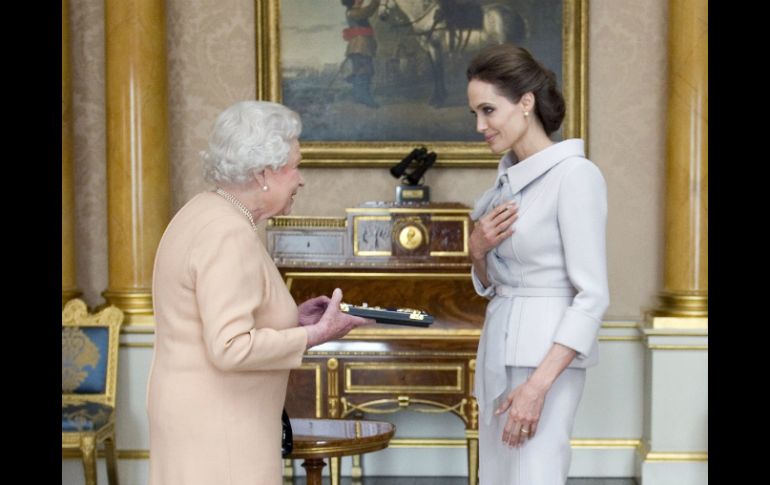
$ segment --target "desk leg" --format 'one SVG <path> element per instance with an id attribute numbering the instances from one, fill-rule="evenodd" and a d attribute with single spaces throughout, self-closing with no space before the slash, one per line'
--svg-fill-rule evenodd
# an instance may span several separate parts
<path id="1" fill-rule="evenodd" d="M 340 481 L 341 469 L 340 465 L 341 459 L 340 457 L 332 457 L 329 459 L 330 463 L 330 481 L 331 485 L 340 485 Z"/>
<path id="2" fill-rule="evenodd" d="M 293 460 L 291 459 L 283 459 L 283 475 L 284 481 L 291 483 L 294 477 L 294 473 Z"/>
<path id="3" fill-rule="evenodd" d="M 479 454 L 478 431 L 466 431 L 467 448 L 468 458 L 468 481 L 469 485 L 478 485 L 478 464 Z"/>
<path id="4" fill-rule="evenodd" d="M 306 481 L 307 485 L 322 485 L 322 471 L 325 464 L 324 459 L 305 459 L 302 465 L 305 468 L 307 477 L 306 476 Z"/>
<path id="5" fill-rule="evenodd" d="M 352 483 L 360 485 L 363 475 L 362 467 L 361 462 L 361 455 L 352 455 L 352 462 L 351 473 Z"/>

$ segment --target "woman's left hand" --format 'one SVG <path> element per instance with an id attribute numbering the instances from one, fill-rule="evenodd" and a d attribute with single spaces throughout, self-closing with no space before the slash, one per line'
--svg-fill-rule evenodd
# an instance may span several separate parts
<path id="1" fill-rule="evenodd" d="M 329 296 L 322 295 L 317 297 L 307 300 L 298 306 L 299 320 L 299 326 L 316 325 L 326 310 L 330 300 Z"/>
<path id="2" fill-rule="evenodd" d="M 502 405 L 495 412 L 496 416 L 507 412 L 508 416 L 502 437 L 502 441 L 512 447 L 520 447 L 526 440 L 534 437 L 543 407 L 546 391 L 539 389 L 528 380 L 512 390 L 506 397 Z"/>

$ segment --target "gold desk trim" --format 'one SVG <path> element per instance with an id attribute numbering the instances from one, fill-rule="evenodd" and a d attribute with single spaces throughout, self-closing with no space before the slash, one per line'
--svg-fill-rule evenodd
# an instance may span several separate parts
<path id="1" fill-rule="evenodd" d="M 454 405 L 448 405 L 440 402 L 410 397 L 401 395 L 396 399 L 379 399 L 362 403 L 352 403 L 345 397 L 340 398 L 343 408 L 341 417 L 346 417 L 356 411 L 373 414 L 393 414 L 408 409 L 416 412 L 428 414 L 434 414 L 453 413 L 466 423 L 468 422 L 467 416 L 463 413 L 462 408 L 466 406 L 468 401 L 464 398 Z M 395 404 L 395 407 L 384 408 L 378 406 Z M 412 407 L 412 405 L 420 405 L 424 407 Z"/>
<path id="2" fill-rule="evenodd" d="M 347 218 L 323 216 L 282 216 L 278 217 L 272 217 L 268 219 L 267 227 L 298 228 L 334 228 L 338 229 L 347 227 Z"/>
<path id="3" fill-rule="evenodd" d="M 440 208 L 426 208 L 422 209 L 414 208 L 385 207 L 379 208 L 372 208 L 368 207 L 366 208 L 347 208 L 344 210 L 348 213 L 397 213 L 420 214 L 456 214 L 460 213 L 471 214 L 472 209 L 457 208 L 453 209 L 447 208 L 446 209 Z"/>
<path id="4" fill-rule="evenodd" d="M 391 221 L 391 215 L 381 215 L 379 216 L 353 216 L 353 252 L 354 256 L 392 256 L 392 249 L 389 251 L 359 251 L 359 221 Z"/>
<path id="5" fill-rule="evenodd" d="M 309 351 L 304 354 L 313 357 L 334 357 L 343 356 L 347 357 L 352 356 L 387 356 L 410 357 L 469 357 L 471 358 L 476 357 L 476 353 L 440 351 L 433 352 L 415 351 L 399 351 L 395 352 L 387 351 Z"/>
<path id="6" fill-rule="evenodd" d="M 345 384 L 344 391 L 348 394 L 388 394 L 397 393 L 444 394 L 451 392 L 464 394 L 465 373 L 463 364 L 407 363 L 402 364 L 396 363 L 365 363 L 347 362 L 345 366 Z M 354 371 L 379 371 L 383 370 L 402 371 L 435 371 L 454 372 L 456 376 L 456 385 L 438 386 L 427 385 L 423 386 L 415 385 L 353 385 L 352 380 L 352 373 Z"/>
<path id="7" fill-rule="evenodd" d="M 469 253 L 468 242 L 469 233 L 468 218 L 463 216 L 437 216 L 431 217 L 431 221 L 444 222 L 448 221 L 461 222 L 463 223 L 463 251 L 431 251 L 430 256 L 444 257 L 451 256 L 458 256 L 467 257 Z"/>
<path id="8" fill-rule="evenodd" d="M 470 272 L 464 273 L 408 273 L 364 272 L 300 272 L 288 271 L 284 274 L 287 279 L 292 278 L 306 277 L 342 279 L 365 278 L 400 279 L 408 278 L 421 279 L 447 279 L 451 278 L 458 279 L 466 279 L 470 280 Z"/>

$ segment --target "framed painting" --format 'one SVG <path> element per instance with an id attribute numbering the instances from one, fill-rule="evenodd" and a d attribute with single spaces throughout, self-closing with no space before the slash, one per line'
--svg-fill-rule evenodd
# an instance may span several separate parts
<path id="1" fill-rule="evenodd" d="M 587 0 L 362 0 L 256 0 L 257 99 L 280 102 L 299 113 L 303 122 L 303 165 L 319 167 L 365 167 L 394 165 L 416 146 L 424 146 L 438 154 L 436 167 L 496 166 L 499 155 L 492 154 L 476 129 L 467 103 L 465 70 L 471 58 L 487 43 L 511 42 L 528 48 L 534 56 L 555 73 L 567 105 L 565 121 L 555 138 L 587 137 Z"/>

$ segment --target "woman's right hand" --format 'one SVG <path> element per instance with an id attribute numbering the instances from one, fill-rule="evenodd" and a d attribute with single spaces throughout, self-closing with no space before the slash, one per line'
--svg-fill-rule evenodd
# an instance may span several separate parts
<path id="1" fill-rule="evenodd" d="M 518 219 L 518 208 L 515 202 L 507 202 L 498 206 L 487 214 L 480 218 L 475 224 L 469 240 L 469 249 L 471 258 L 475 261 L 483 260 L 486 256 L 487 252 L 496 247 L 499 243 L 513 234 L 513 223 Z"/>
<path id="2" fill-rule="evenodd" d="M 344 313 L 340 309 L 340 303 L 342 300 L 342 291 L 337 287 L 333 293 L 327 307 L 320 319 L 315 324 L 304 326 L 308 334 L 307 349 L 328 341 L 341 338 L 354 328 L 362 325 L 375 324 L 374 320 L 354 316 Z"/>

